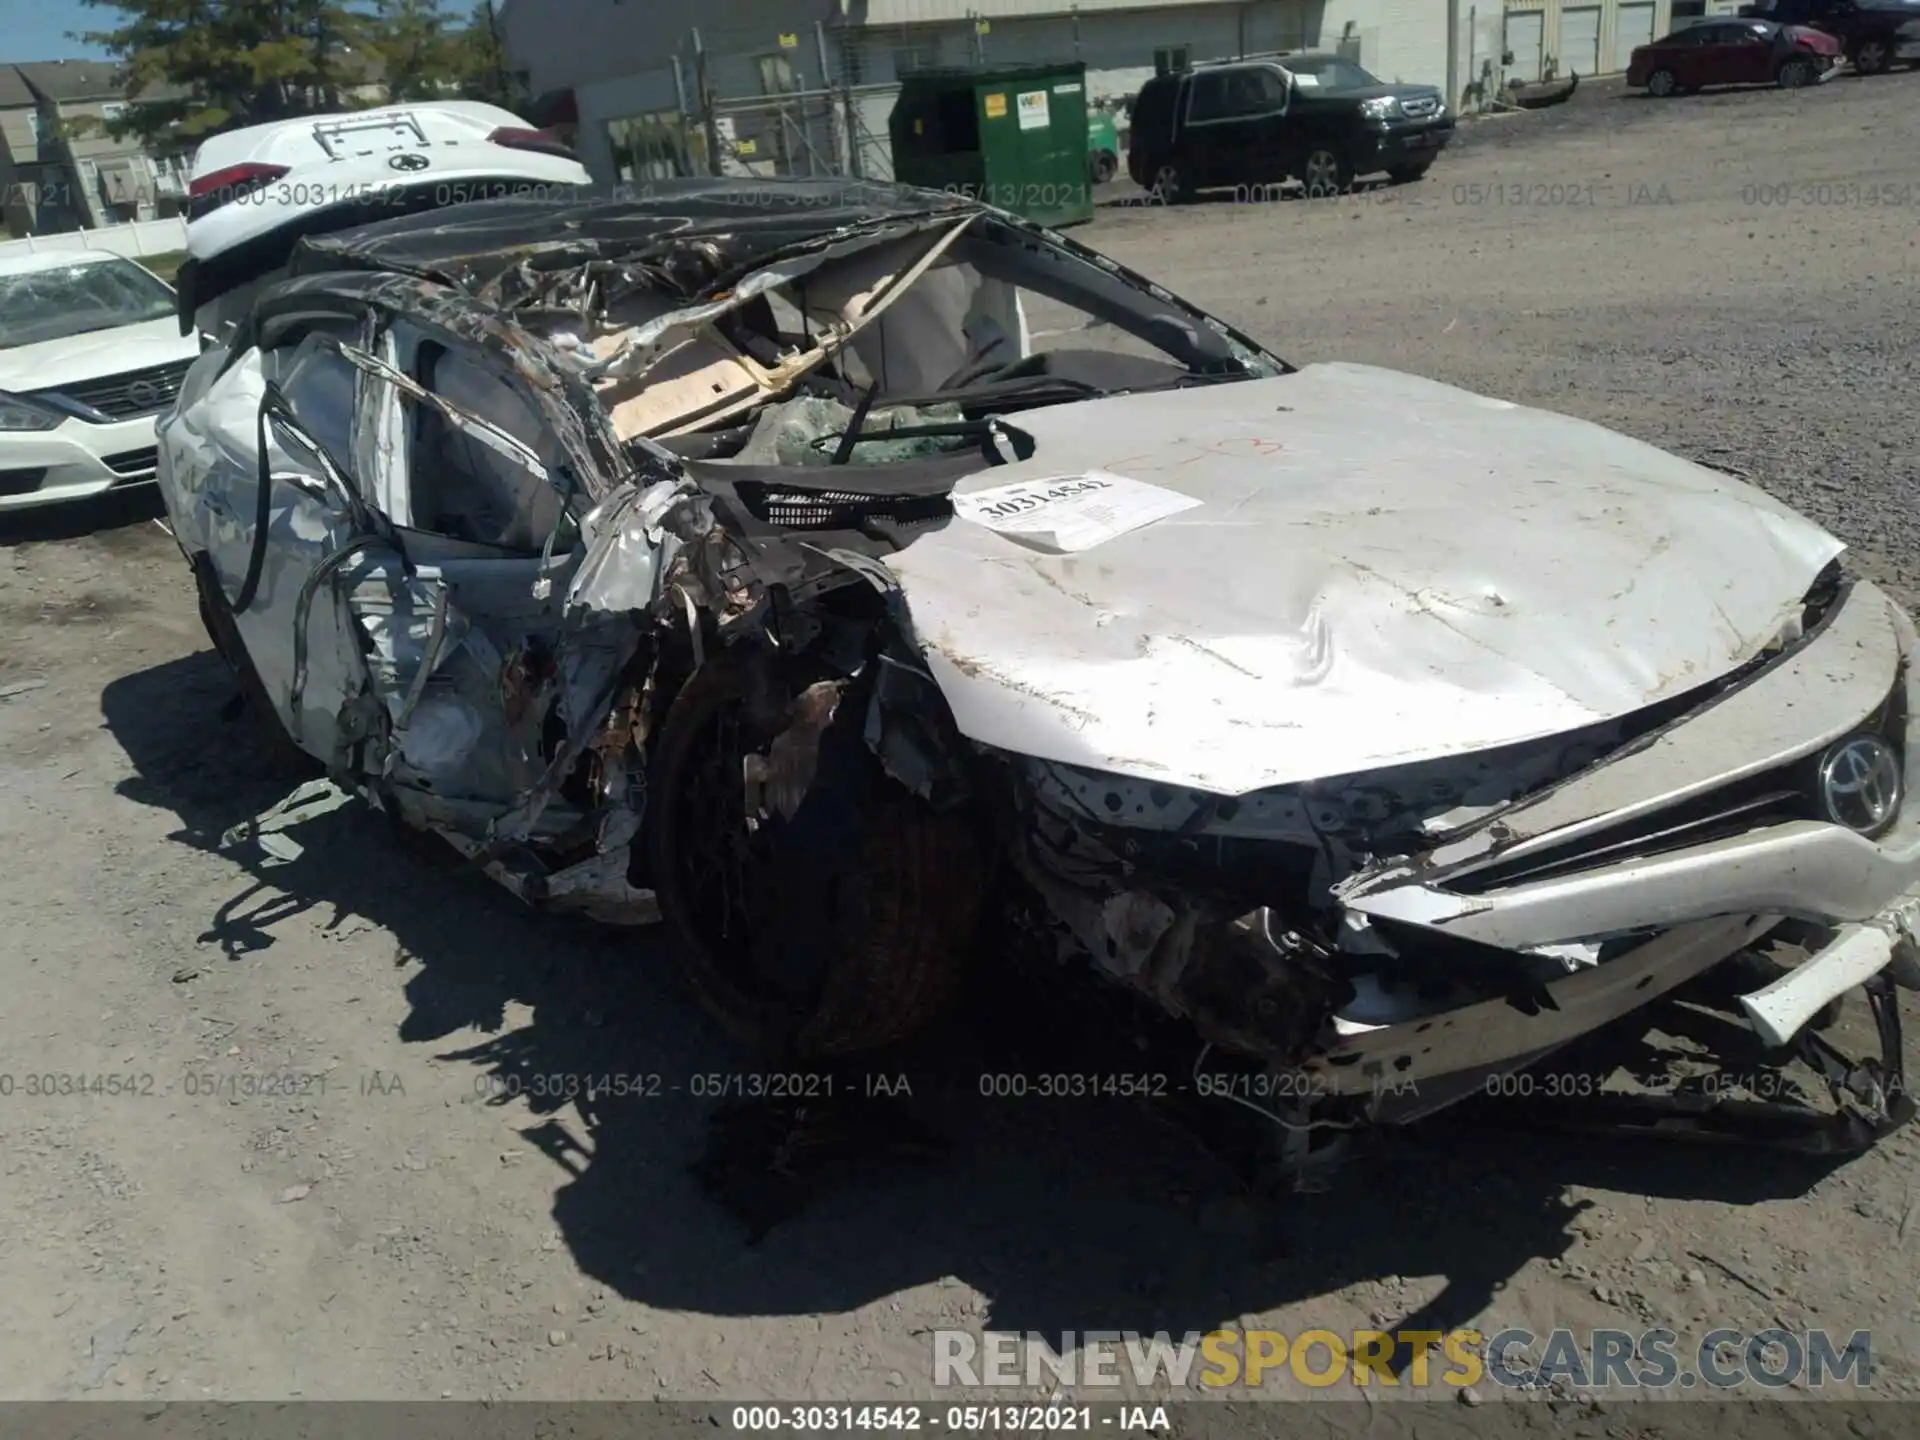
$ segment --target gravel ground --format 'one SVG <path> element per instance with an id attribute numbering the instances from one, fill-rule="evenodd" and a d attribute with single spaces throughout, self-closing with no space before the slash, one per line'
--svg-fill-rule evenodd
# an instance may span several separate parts
<path id="1" fill-rule="evenodd" d="M 1911 402 L 1920 260 L 1920 165 L 1909 159 L 1917 76 L 1900 74 L 1869 82 L 1843 77 L 1803 95 L 1737 90 L 1660 103 L 1601 82 L 1557 109 L 1478 122 L 1418 186 L 1376 189 L 1338 203 L 1206 204 L 1170 212 L 1117 200 L 1094 241 L 1260 336 L 1296 362 L 1342 358 L 1403 368 L 1518 401 L 1565 411 L 1745 474 L 1831 528 L 1912 604 L 1920 449 Z"/>
<path id="2" fill-rule="evenodd" d="M 11 936 L 0 965 L 0 1397 L 900 1398 L 928 1391 L 931 1328 L 1203 1330 L 1238 1320 L 1290 1329 L 1602 1326 L 1873 1329 L 1875 1392 L 1910 1396 L 1920 1375 L 1911 1133 L 1843 1166 L 1528 1134 L 1452 1120 L 1403 1137 L 1341 1193 L 1266 1212 L 1233 1197 L 1226 1174 L 1183 1135 L 1121 1108 L 972 1102 L 947 1115 L 964 1140 L 925 1170 L 888 1166 L 834 1188 L 756 1247 L 688 1178 L 710 1103 L 692 1092 L 735 1058 L 681 997 L 654 939 L 532 919 L 485 883 L 432 864 L 354 808 L 302 828 L 303 856 L 275 867 L 217 850 L 220 830 L 279 797 L 263 754 L 218 713 L 231 688 L 205 644 L 178 553 L 147 517 L 123 507 L 11 526 L 0 554 L 0 907 Z M 1478 123 L 1423 184 L 1334 202 L 1153 208 L 1116 200 L 1082 236 L 1258 334 L 1292 360 L 1370 360 L 1576 414 L 1746 474 L 1843 535 L 1867 570 L 1916 600 L 1920 435 L 1913 408 L 1920 75 L 1650 104 L 1592 84 L 1559 111 Z M 42 1075 L 126 1077 L 123 1094 L 36 1094 Z M 561 1076 L 638 1076 L 615 1098 L 545 1094 Z"/>

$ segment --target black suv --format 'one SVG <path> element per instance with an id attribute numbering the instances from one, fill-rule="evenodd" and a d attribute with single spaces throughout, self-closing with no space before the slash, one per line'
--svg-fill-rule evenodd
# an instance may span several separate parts
<path id="1" fill-rule="evenodd" d="M 1302 180 L 1310 196 L 1345 192 L 1355 177 L 1384 171 L 1396 183 L 1419 180 L 1452 137 L 1455 123 L 1436 87 L 1384 84 L 1353 62 L 1333 54 L 1301 53 L 1273 59 L 1211 63 L 1149 80 L 1133 103 L 1129 167 L 1133 181 L 1170 203 L 1185 201 L 1204 189 L 1268 187 L 1289 179 Z"/>
<path id="2" fill-rule="evenodd" d="M 1817 28 L 1839 39 L 1855 72 L 1864 75 L 1883 72 L 1896 62 L 1920 63 L 1920 0 L 1765 0 L 1741 6 L 1740 15 Z"/>

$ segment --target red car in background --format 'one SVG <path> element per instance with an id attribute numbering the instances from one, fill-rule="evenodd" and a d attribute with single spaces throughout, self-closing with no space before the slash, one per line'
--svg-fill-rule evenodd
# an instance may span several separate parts
<path id="1" fill-rule="evenodd" d="M 1645 88 L 1651 96 L 1665 97 L 1716 85 L 1774 84 L 1794 89 L 1829 77 L 1842 56 L 1842 44 L 1834 37 L 1813 28 L 1748 18 L 1730 18 L 1693 24 L 1632 52 L 1626 78 L 1629 86 Z"/>

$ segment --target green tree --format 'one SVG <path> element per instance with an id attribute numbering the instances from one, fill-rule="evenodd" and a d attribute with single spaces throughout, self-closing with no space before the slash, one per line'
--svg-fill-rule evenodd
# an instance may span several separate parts
<path id="1" fill-rule="evenodd" d="M 398 102 L 432 99 L 461 86 L 464 78 L 461 36 L 449 32 L 437 0 L 379 0 L 372 21 L 369 45 L 382 64 L 387 101 Z"/>
<path id="2" fill-rule="evenodd" d="M 130 105 L 114 129 L 156 144 L 190 140 L 229 129 L 287 117 L 345 108 L 343 91 L 353 80 L 341 67 L 347 48 L 363 43 L 370 19 L 347 0 L 84 0 L 91 7 L 117 12 L 118 25 L 77 37 L 103 48 L 126 69 Z"/>
<path id="3" fill-rule="evenodd" d="M 493 6 L 482 0 L 472 10 L 455 38 L 456 65 L 461 92 L 465 97 L 517 110 L 524 106 L 526 98 L 512 80 L 508 62 Z"/>

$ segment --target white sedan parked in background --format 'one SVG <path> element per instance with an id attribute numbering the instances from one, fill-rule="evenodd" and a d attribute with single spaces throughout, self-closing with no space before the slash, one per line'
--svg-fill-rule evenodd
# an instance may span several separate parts
<path id="1" fill-rule="evenodd" d="M 186 259 L 176 277 L 182 327 L 223 336 L 246 315 L 255 289 L 281 275 L 299 240 L 399 216 L 500 197 L 548 203 L 581 198 L 592 178 L 565 142 L 503 108 L 472 101 L 434 101 L 274 121 L 212 136 L 195 152 L 190 183 Z"/>
<path id="2" fill-rule="evenodd" d="M 0 258 L 0 512 L 86 498 L 119 487 L 152 483 L 155 477 L 155 420 L 174 400 L 186 371 L 199 353 L 198 339 L 180 335 L 173 288 L 132 260 L 105 253 L 67 252 Z"/>

